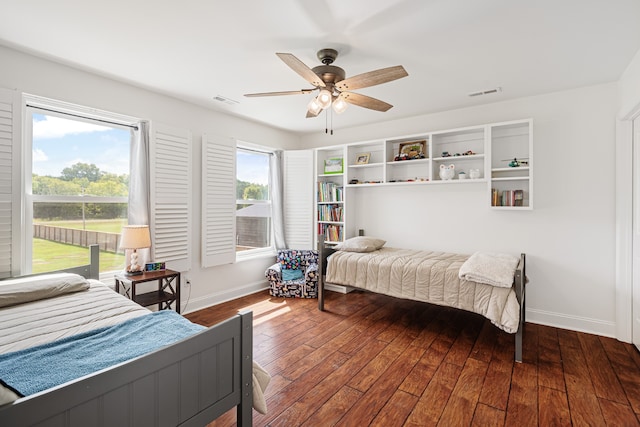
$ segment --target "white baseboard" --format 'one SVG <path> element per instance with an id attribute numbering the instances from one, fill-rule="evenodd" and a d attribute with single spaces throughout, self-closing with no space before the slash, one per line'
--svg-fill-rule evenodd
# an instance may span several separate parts
<path id="1" fill-rule="evenodd" d="M 616 337 L 616 327 L 615 322 L 603 321 L 604 320 L 576 316 L 572 316 L 564 314 L 534 309 L 526 309 L 525 318 L 526 322 L 534 323 L 564 329 L 593 334 L 614 338 Z"/>
<path id="2" fill-rule="evenodd" d="M 338 285 L 327 283 L 325 283 L 324 286 L 325 290 L 328 290 L 341 293 L 346 294 L 354 290 L 354 288 L 349 286 Z"/>
<path id="3" fill-rule="evenodd" d="M 269 288 L 268 282 L 264 281 L 257 282 L 233 289 L 206 295 L 198 298 L 188 299 L 188 289 L 182 288 L 181 299 L 181 314 L 187 314 L 225 302 L 262 291 Z"/>

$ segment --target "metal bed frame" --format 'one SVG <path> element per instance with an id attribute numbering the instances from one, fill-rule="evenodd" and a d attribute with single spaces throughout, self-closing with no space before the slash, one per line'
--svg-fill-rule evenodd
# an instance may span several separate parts
<path id="1" fill-rule="evenodd" d="M 237 425 L 241 427 L 252 426 L 252 333 L 252 311 L 246 311 L 186 339 L 148 354 L 36 394 L 21 398 L 0 408 L 0 425 L 5 426 L 161 426 L 204 426 L 235 406 L 237 410 Z M 62 271 L 77 273 L 97 280 L 99 251 L 96 244 L 91 249 L 90 264 Z"/>
<path id="2" fill-rule="evenodd" d="M 514 358 L 516 362 L 522 362 L 522 347 L 525 318 L 525 300 L 526 276 L 525 272 L 526 266 L 526 257 L 523 252 L 520 256 L 520 260 L 515 272 L 513 285 L 517 300 L 520 306 L 520 315 L 518 329 L 515 335 L 515 356 Z M 327 266 L 327 259 L 332 253 L 337 252 L 335 248 L 329 245 L 325 244 L 323 235 L 318 235 L 318 254 L 319 258 L 318 263 L 318 309 L 324 312 L 324 294 L 325 274 Z"/>

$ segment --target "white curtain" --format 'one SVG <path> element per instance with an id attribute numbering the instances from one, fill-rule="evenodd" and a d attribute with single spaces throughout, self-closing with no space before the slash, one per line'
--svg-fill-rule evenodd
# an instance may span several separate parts
<path id="1" fill-rule="evenodd" d="M 143 122 L 138 123 L 138 129 L 132 129 L 132 133 L 130 155 L 130 163 L 128 209 L 128 225 L 149 225 L 150 217 L 150 182 L 149 159 L 149 129 L 148 122 Z M 150 249 L 142 249 L 138 251 L 141 264 L 151 261 L 150 256 Z M 153 246 L 154 235 L 153 230 L 151 230 L 152 244 Z"/>
<path id="2" fill-rule="evenodd" d="M 276 149 L 270 157 L 270 177 L 269 188 L 271 192 L 272 214 L 272 220 L 275 244 L 276 249 L 287 249 L 285 236 L 284 217 L 284 205 L 283 196 L 284 192 L 283 181 L 283 152 Z"/>

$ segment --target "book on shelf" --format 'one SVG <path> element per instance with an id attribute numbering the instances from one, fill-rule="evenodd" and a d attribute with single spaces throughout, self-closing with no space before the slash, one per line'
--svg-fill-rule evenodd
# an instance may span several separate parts
<path id="1" fill-rule="evenodd" d="M 524 204 L 524 191 L 522 190 L 514 190 L 514 206 L 523 206 Z"/>
<path id="2" fill-rule="evenodd" d="M 320 221 L 343 222 L 343 207 L 340 205 L 333 205 L 327 204 L 329 205 L 318 205 L 318 220 Z"/>
<path id="3" fill-rule="evenodd" d="M 500 197 L 499 190 L 492 188 L 491 201 L 491 205 L 494 206 L 500 206 Z"/>
<path id="4" fill-rule="evenodd" d="M 343 226 L 339 225 L 327 224 L 318 224 L 318 234 L 323 235 L 326 241 L 331 242 L 343 242 Z"/>
<path id="5" fill-rule="evenodd" d="M 513 207 L 515 206 L 520 207 L 524 206 L 524 190 L 506 190 L 500 191 L 494 188 L 492 191 L 492 198 L 491 202 L 492 206 L 504 206 Z"/>
<path id="6" fill-rule="evenodd" d="M 343 191 L 344 191 L 342 186 L 332 182 L 326 182 L 318 181 L 318 202 L 334 202 L 343 201 Z"/>

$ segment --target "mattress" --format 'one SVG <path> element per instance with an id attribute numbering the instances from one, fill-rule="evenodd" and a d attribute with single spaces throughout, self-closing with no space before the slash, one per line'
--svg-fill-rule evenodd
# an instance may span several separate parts
<path id="1" fill-rule="evenodd" d="M 364 253 L 341 251 L 334 252 L 328 259 L 326 278 L 327 283 L 349 286 L 395 297 L 419 301 L 461 309 L 483 315 L 499 328 L 509 333 L 517 332 L 519 322 L 520 308 L 513 288 L 496 287 L 486 284 L 460 279 L 458 274 L 461 266 L 470 257 L 466 255 L 431 251 L 422 251 L 384 247 L 376 251 Z"/>
<path id="2" fill-rule="evenodd" d="M 77 334 L 106 326 L 115 325 L 125 320 L 150 313 L 149 310 L 118 294 L 101 282 L 94 280 L 89 280 L 89 289 L 85 291 L 75 292 L 7 307 L 0 308 L 0 323 L 1 327 L 0 342 L 0 354 L 15 351 L 50 342 Z"/>

